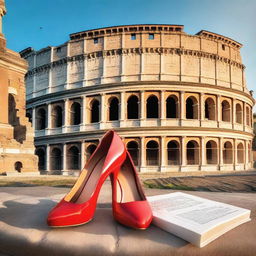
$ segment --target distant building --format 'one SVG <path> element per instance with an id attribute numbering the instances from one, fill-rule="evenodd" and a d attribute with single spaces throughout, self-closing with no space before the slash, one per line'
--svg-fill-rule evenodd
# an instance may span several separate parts
<path id="1" fill-rule="evenodd" d="M 26 116 L 25 101 L 25 93 L 24 76 L 27 71 L 27 63 L 21 58 L 19 54 L 6 48 L 6 41 L 4 36 L 2 33 L 2 18 L 6 13 L 5 4 L 4 0 L 0 0 L 0 108 L 1 106 L 0 115 L 0 174 L 22 173 L 33 172 L 38 172 L 38 159 L 36 155 L 34 155 L 35 148 L 34 147 L 34 131 Z"/>
<path id="2" fill-rule="evenodd" d="M 96 147 L 98 140 L 107 129 L 115 129 L 122 137 L 140 172 L 170 172 L 246 170 L 252 167 L 252 141 L 253 137 L 252 116 L 253 98 L 246 86 L 243 66 L 240 54 L 241 44 L 227 37 L 207 31 L 201 31 L 195 35 L 186 34 L 181 25 L 129 25 L 90 30 L 71 34 L 68 42 L 55 47 L 47 47 L 38 51 L 28 48 L 21 52 L 21 56 L 29 62 L 29 70 L 26 76 L 27 115 L 31 118 L 35 131 L 36 153 L 39 157 L 39 167 L 42 172 L 70 174 L 80 169 Z"/>

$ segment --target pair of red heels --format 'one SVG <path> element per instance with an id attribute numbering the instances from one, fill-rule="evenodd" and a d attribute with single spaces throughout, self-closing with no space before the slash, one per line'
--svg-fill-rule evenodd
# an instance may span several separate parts
<path id="1" fill-rule="evenodd" d="M 124 144 L 118 135 L 113 131 L 108 131 L 101 140 L 98 146 L 88 161 L 75 184 L 71 190 L 50 212 L 47 219 L 48 225 L 54 227 L 75 226 L 84 224 L 92 220 L 96 207 L 98 195 L 102 185 L 107 177 L 110 175 L 112 187 L 112 207 L 114 218 L 123 225 L 138 229 L 146 229 L 150 224 L 152 220 L 152 212 L 149 204 L 145 196 L 141 185 L 137 175 L 136 170 L 130 155 L 127 151 Z"/>

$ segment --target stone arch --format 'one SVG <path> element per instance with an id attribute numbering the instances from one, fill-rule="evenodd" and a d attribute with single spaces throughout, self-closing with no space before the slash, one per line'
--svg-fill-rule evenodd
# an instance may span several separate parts
<path id="1" fill-rule="evenodd" d="M 240 142 L 237 146 L 237 163 L 241 164 L 244 163 L 244 146 L 242 142 Z"/>
<path id="2" fill-rule="evenodd" d="M 100 104 L 98 100 L 97 99 L 93 99 L 91 102 L 91 108 L 89 109 L 91 109 L 90 113 L 91 111 L 90 115 L 91 113 L 90 118 L 91 116 L 90 121 L 91 123 L 95 123 L 99 122 L 100 117 L 99 115 L 100 113 L 99 108 Z"/>
<path id="3" fill-rule="evenodd" d="M 158 142 L 154 140 L 151 140 L 147 142 L 146 147 L 146 157 L 147 165 L 152 166 L 158 166 L 159 164 L 159 144 Z"/>
<path id="4" fill-rule="evenodd" d="M 114 121 L 119 120 L 119 101 L 117 97 L 111 97 L 109 100 L 109 121 Z"/>
<path id="5" fill-rule="evenodd" d="M 74 102 L 71 106 L 70 111 L 71 109 L 70 114 L 70 125 L 77 125 L 81 124 L 81 107 L 80 103 L 76 102 Z"/>
<path id="6" fill-rule="evenodd" d="M 23 166 L 22 162 L 18 161 L 16 163 L 15 161 L 14 167 L 16 171 L 20 173 L 22 170 Z"/>
<path id="7" fill-rule="evenodd" d="M 80 170 L 80 151 L 78 147 L 74 145 L 70 147 L 67 151 L 67 166 L 68 170 Z"/>
<path id="8" fill-rule="evenodd" d="M 63 110 L 61 106 L 57 105 L 53 107 L 52 114 L 52 128 L 55 128 L 62 127 L 63 123 Z"/>
<path id="9" fill-rule="evenodd" d="M 230 122 L 231 119 L 230 118 L 231 113 L 230 108 L 230 104 L 227 100 L 223 100 L 221 104 L 221 105 L 222 121 L 229 122 Z"/>
<path id="10" fill-rule="evenodd" d="M 178 118 L 178 100 L 177 96 L 173 95 L 170 95 L 166 100 L 166 118 Z"/>
<path id="11" fill-rule="evenodd" d="M 133 160 L 135 166 L 138 166 L 139 164 L 139 146 L 137 142 L 135 141 L 129 141 L 126 146 L 128 151 L 130 154 Z"/>
<path id="12" fill-rule="evenodd" d="M 243 115 L 242 110 L 242 108 L 240 104 L 238 103 L 237 103 L 235 108 L 236 110 L 235 109 L 236 113 L 236 123 L 238 123 L 242 124 Z"/>
<path id="13" fill-rule="evenodd" d="M 148 97 L 146 102 L 147 118 L 159 118 L 159 102 L 157 96 L 153 95 L 152 95 Z"/>
<path id="14" fill-rule="evenodd" d="M 46 128 L 47 121 L 46 114 L 46 110 L 43 108 L 39 108 L 36 113 L 36 130 L 42 130 Z"/>
<path id="15" fill-rule="evenodd" d="M 88 145 L 88 147 L 86 148 L 86 152 L 87 160 L 89 160 L 89 159 L 94 152 L 96 150 L 97 146 L 96 144 L 92 144 Z"/>
<path id="16" fill-rule="evenodd" d="M 198 119 L 198 103 L 197 99 L 193 96 L 189 96 L 186 100 L 186 119 Z"/>
<path id="17" fill-rule="evenodd" d="M 198 142 L 194 140 L 190 140 L 190 142 L 189 140 L 186 146 L 187 152 L 187 164 L 190 165 L 199 165 L 199 146 Z"/>
<path id="18" fill-rule="evenodd" d="M 205 119 L 212 120 L 216 120 L 216 113 L 215 104 L 214 100 L 210 97 L 208 97 L 205 101 Z"/>
<path id="19" fill-rule="evenodd" d="M 230 141 L 226 141 L 224 144 L 223 149 L 223 163 L 226 164 L 232 164 L 233 162 L 233 146 L 231 142 Z"/>
<path id="20" fill-rule="evenodd" d="M 179 142 L 176 141 L 176 140 L 172 140 L 168 142 L 167 147 L 167 151 L 168 165 L 179 165 L 180 163 L 180 147 Z"/>
<path id="21" fill-rule="evenodd" d="M 136 95 L 132 95 L 128 98 L 127 105 L 127 118 L 130 119 L 138 119 L 139 117 L 139 105 L 138 107 L 139 102 L 138 97 Z"/>
<path id="22" fill-rule="evenodd" d="M 43 148 L 39 148 L 37 149 L 36 149 L 35 153 L 38 157 L 38 169 L 41 170 L 39 171 L 46 170 L 46 163 L 45 150 Z"/>
<path id="23" fill-rule="evenodd" d="M 206 144 L 206 160 L 207 164 L 217 164 L 218 162 L 218 152 L 217 143 L 215 141 L 211 140 L 209 140 Z"/>
<path id="24" fill-rule="evenodd" d="M 51 157 L 50 157 L 51 159 L 50 164 L 51 170 L 62 170 L 62 150 L 58 147 L 54 147 L 51 151 Z"/>

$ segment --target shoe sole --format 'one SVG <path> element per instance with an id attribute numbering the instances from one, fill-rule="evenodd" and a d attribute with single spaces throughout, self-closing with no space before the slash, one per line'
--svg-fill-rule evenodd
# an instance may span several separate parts
<path id="1" fill-rule="evenodd" d="M 58 228 L 73 227 L 80 226 L 88 223 L 93 220 L 93 218 L 83 223 L 71 225 L 57 226 L 52 226 L 52 225 L 48 227 Z"/>

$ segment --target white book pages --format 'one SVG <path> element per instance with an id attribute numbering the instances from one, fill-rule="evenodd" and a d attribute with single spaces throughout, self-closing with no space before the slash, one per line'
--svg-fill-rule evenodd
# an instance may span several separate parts
<path id="1" fill-rule="evenodd" d="M 250 210 L 202 198 L 179 192 L 149 197 L 147 198 L 152 208 L 153 214 L 154 216 L 153 223 L 161 228 L 190 242 L 200 247 L 204 246 L 229 230 L 245 222 L 250 220 Z"/>

